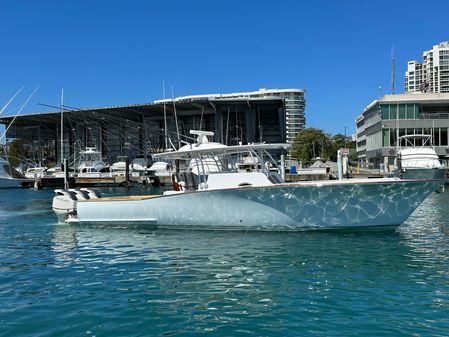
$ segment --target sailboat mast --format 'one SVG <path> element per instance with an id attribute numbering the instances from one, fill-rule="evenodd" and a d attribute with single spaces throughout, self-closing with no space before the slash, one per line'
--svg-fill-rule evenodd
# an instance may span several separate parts
<path id="1" fill-rule="evenodd" d="M 60 148 L 61 155 L 60 159 L 62 165 L 63 163 L 64 156 L 63 139 L 63 135 L 64 137 L 63 130 L 63 124 L 64 104 L 64 92 L 62 87 L 61 92 L 61 122 L 60 126 L 61 130 Z"/>
<path id="2" fill-rule="evenodd" d="M 41 84 L 39 84 L 34 90 L 25 102 L 21 107 L 17 113 L 9 124 L 5 129 L 3 133 L 0 137 L 0 141 L 6 135 L 10 128 L 13 124 L 18 115 L 19 115 L 26 105 L 31 98 L 39 88 Z M 8 155 L 6 149 L 6 147 L 4 147 L 5 158 L 9 163 Z M 10 165 L 10 174 L 12 177 L 12 169 Z M 11 101 L 11 100 L 6 104 L 8 105 Z M 3 113 L 5 106 L 2 110 Z M 16 94 L 13 98 L 18 94 L 16 92 Z M 22 89 L 19 90 L 19 91 L 20 92 Z"/>
<path id="3" fill-rule="evenodd" d="M 163 97 L 164 103 L 163 101 L 164 119 L 164 130 L 165 146 L 165 150 L 168 149 L 168 140 L 167 123 L 166 109 L 166 105 L 165 98 L 166 98 L 165 91 L 165 83 L 163 80 Z"/>
<path id="4" fill-rule="evenodd" d="M 173 86 L 171 86 L 172 96 L 173 105 L 175 121 L 177 136 L 178 144 L 178 148 L 182 147 L 181 146 L 181 144 L 179 130 L 177 117 L 176 108 L 174 95 Z"/>

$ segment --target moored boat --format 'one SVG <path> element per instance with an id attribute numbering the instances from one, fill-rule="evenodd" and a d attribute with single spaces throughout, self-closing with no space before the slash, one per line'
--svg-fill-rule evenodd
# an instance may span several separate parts
<path id="1" fill-rule="evenodd" d="M 112 175 L 110 171 L 110 167 L 103 160 L 100 151 L 97 151 L 95 147 L 87 147 L 85 151 L 80 151 L 80 163 L 77 169 L 77 177 L 82 178 L 112 178 Z"/>
<path id="2" fill-rule="evenodd" d="M 0 188 L 10 188 L 27 186 L 30 182 L 30 179 L 26 179 L 22 174 L 12 167 L 8 161 L 0 156 Z"/>
<path id="3" fill-rule="evenodd" d="M 41 178 L 46 176 L 47 167 L 35 166 L 37 167 L 30 167 L 26 170 L 24 175 L 26 178 L 33 179 Z"/>
<path id="4" fill-rule="evenodd" d="M 111 165 L 110 169 L 112 176 L 124 176 L 126 175 L 128 158 L 127 156 L 117 156 L 115 162 Z M 131 173 L 132 169 L 130 164 L 128 164 L 128 172 Z"/>
<path id="5" fill-rule="evenodd" d="M 431 141 L 431 135 L 407 135 L 399 137 L 399 142 L 398 155 L 401 161 L 401 174 L 404 179 L 444 179 L 446 174 L 446 170 L 441 163 Z"/>
<path id="6" fill-rule="evenodd" d="M 131 165 L 133 172 L 137 173 L 138 176 L 143 176 L 148 174 L 149 168 L 150 167 L 152 163 L 152 159 L 151 155 L 147 154 L 139 154 L 132 160 Z"/>

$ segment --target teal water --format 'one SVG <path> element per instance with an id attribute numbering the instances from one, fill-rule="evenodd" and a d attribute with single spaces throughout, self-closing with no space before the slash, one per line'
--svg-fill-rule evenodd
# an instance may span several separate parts
<path id="1" fill-rule="evenodd" d="M 205 231 L 171 231 L 142 226 L 137 227 L 58 225 L 51 209 L 52 190 L 2 190 L 0 194 L 0 336 L 188 336 L 206 335 L 221 336 L 449 336 L 449 191 L 431 195 L 416 211 L 407 222 L 395 230 L 375 232 L 284 233 Z M 104 190 L 108 194 L 118 191 Z"/>

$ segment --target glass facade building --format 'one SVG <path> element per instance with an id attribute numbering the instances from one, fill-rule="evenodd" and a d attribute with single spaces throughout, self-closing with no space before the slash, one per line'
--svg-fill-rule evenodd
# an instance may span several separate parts
<path id="1" fill-rule="evenodd" d="M 364 112 L 356 118 L 356 128 L 357 152 L 360 161 L 371 164 L 375 167 L 381 163 L 392 166 L 396 153 L 397 140 L 400 136 L 416 134 L 426 134 L 432 136 L 432 141 L 437 153 L 441 159 L 447 159 L 449 155 L 449 93 L 446 94 L 425 94 L 421 95 L 411 94 L 387 95 L 373 102 L 365 108 Z M 417 139 L 415 145 L 420 145 L 421 140 Z"/>

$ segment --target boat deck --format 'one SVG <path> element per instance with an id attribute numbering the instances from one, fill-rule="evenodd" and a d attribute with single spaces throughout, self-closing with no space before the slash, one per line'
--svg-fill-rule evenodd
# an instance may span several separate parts
<path id="1" fill-rule="evenodd" d="M 160 197 L 163 195 L 133 195 L 131 196 L 118 196 L 102 197 L 100 198 L 83 200 L 83 202 L 92 202 L 111 201 L 134 201 L 145 200 Z"/>

